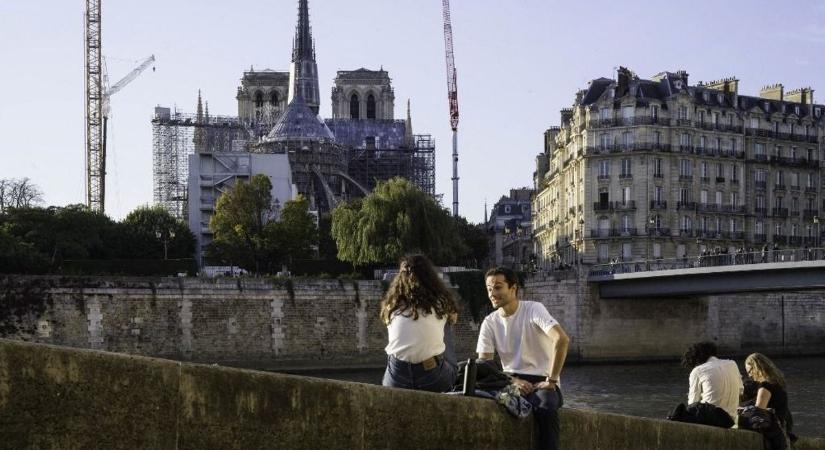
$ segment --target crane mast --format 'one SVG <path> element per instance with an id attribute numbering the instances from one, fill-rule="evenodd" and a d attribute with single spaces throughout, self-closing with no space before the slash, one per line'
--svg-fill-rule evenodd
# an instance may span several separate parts
<path id="1" fill-rule="evenodd" d="M 454 60 L 453 41 L 449 4 L 449 0 L 442 0 L 444 29 L 445 50 L 446 55 L 448 98 L 450 113 L 450 123 L 452 131 L 453 157 L 453 174 L 452 179 L 453 195 L 452 212 L 453 216 L 458 216 L 458 162 L 457 131 L 459 120 L 459 115 L 457 95 L 457 78 Z"/>
<path id="2" fill-rule="evenodd" d="M 86 181 L 85 186 L 87 206 L 94 211 L 104 213 L 105 183 L 105 149 L 104 144 L 105 134 L 103 109 L 104 91 L 101 45 L 101 0 L 86 0 L 85 29 L 84 45 L 85 49 L 85 71 L 86 127 L 85 131 L 86 145 Z"/>

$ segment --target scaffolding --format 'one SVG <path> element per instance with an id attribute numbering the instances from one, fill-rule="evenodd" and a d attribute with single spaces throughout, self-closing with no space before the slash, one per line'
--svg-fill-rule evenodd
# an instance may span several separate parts
<path id="1" fill-rule="evenodd" d="M 169 108 L 157 107 L 152 121 L 153 137 L 153 203 L 161 205 L 175 217 L 184 220 L 188 217 L 188 165 L 189 155 L 196 153 L 246 152 L 250 141 L 249 136 L 257 133 L 249 127 L 244 126 L 237 117 L 219 116 L 207 116 L 183 113 L 176 111 L 172 112 Z"/>
<path id="2" fill-rule="evenodd" d="M 402 177 L 409 180 L 423 191 L 431 196 L 435 196 L 435 142 L 431 135 L 412 135 L 412 145 L 407 145 L 397 148 L 383 149 L 374 147 L 371 142 L 365 147 L 350 150 L 348 165 L 348 175 L 371 192 L 379 182 L 385 181 L 395 177 Z"/>

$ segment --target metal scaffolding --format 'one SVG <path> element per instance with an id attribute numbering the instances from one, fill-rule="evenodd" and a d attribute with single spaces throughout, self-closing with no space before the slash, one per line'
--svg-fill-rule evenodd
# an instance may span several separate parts
<path id="1" fill-rule="evenodd" d="M 409 180 L 431 196 L 435 196 L 435 143 L 431 135 L 413 135 L 412 146 L 386 149 L 376 148 L 369 144 L 366 148 L 351 149 L 348 164 L 348 175 L 371 192 L 378 182 L 401 176 Z"/>
<path id="2" fill-rule="evenodd" d="M 252 131 L 246 128 L 236 117 L 210 116 L 172 112 L 169 108 L 157 107 L 152 121 L 153 137 L 153 197 L 155 204 L 160 204 L 175 217 L 186 221 L 188 213 L 188 156 L 198 152 L 205 153 L 246 151 Z"/>

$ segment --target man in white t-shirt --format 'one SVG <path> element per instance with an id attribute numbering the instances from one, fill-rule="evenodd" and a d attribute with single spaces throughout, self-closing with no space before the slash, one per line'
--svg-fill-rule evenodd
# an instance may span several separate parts
<path id="1" fill-rule="evenodd" d="M 567 355 L 569 337 L 558 323 L 541 303 L 517 299 L 518 281 L 514 272 L 508 268 L 498 267 L 488 271 L 485 276 L 487 292 L 495 310 L 485 318 L 481 326 L 477 349 L 480 359 L 493 359 L 495 353 L 499 354 L 504 371 L 512 375 L 512 382 L 533 406 L 538 433 L 537 449 L 559 449 L 559 419 L 557 410 L 562 406 L 563 402 L 558 380 Z"/>
<path id="2" fill-rule="evenodd" d="M 687 349 L 682 359 L 682 365 L 691 370 L 689 377 L 688 409 L 699 403 L 712 405 L 725 411 L 730 417 L 730 424 L 734 424 L 737 416 L 736 412 L 743 389 L 741 374 L 736 361 L 717 358 L 718 350 L 716 345 L 711 342 L 700 342 L 692 345 Z M 717 425 L 706 409 L 696 413 L 697 423 Z M 726 423 L 717 426 L 731 426 Z"/>

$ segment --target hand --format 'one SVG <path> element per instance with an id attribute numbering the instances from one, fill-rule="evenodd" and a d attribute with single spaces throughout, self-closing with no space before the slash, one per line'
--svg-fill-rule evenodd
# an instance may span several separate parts
<path id="1" fill-rule="evenodd" d="M 527 396 L 535 390 L 535 386 L 531 383 L 525 380 L 513 377 L 512 382 L 519 390 L 522 396 Z"/>
<path id="2" fill-rule="evenodd" d="M 554 381 L 541 381 L 543 382 L 536 383 L 534 386 L 536 390 L 541 390 L 539 389 L 548 390 L 555 390 L 558 384 Z"/>

